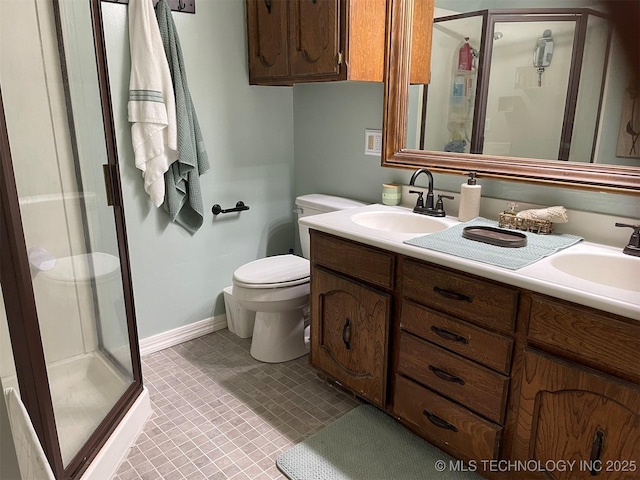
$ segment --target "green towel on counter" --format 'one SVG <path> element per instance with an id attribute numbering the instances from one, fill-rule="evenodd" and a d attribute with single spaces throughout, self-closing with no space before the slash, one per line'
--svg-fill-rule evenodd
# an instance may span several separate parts
<path id="1" fill-rule="evenodd" d="M 170 70 L 175 94 L 176 108 L 178 160 L 173 163 L 165 175 L 165 208 L 173 221 L 181 225 L 193 234 L 202 226 L 204 218 L 204 209 L 199 176 L 209 170 L 209 163 L 201 131 L 188 87 L 182 52 L 169 5 L 165 0 L 160 0 L 156 7 L 156 13 L 163 44 Z"/>
<path id="2" fill-rule="evenodd" d="M 516 230 L 518 233 L 522 233 L 527 236 L 527 245 L 519 248 L 506 248 L 464 238 L 461 233 L 466 226 L 483 226 L 498 227 L 498 223 L 482 217 L 478 217 L 467 222 L 456 225 L 445 230 L 408 240 L 403 243 L 440 252 L 513 270 L 524 267 L 582 240 L 579 236 L 567 234 L 555 234 L 543 235 Z"/>

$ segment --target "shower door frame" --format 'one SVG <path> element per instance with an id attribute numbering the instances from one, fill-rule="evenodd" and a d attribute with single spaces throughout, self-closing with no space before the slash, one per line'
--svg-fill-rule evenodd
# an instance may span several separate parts
<path id="1" fill-rule="evenodd" d="M 470 148 L 470 154 L 482 154 L 484 147 L 484 131 L 491 65 L 493 40 L 488 44 L 486 39 L 493 39 L 495 23 L 554 21 L 568 21 L 575 22 L 575 30 L 564 111 L 562 131 L 560 138 L 558 158 L 553 160 L 568 161 L 571 145 L 581 70 L 589 15 L 608 20 L 607 14 L 588 8 L 571 8 L 543 9 L 532 8 L 530 9 L 502 9 L 480 10 L 434 18 L 434 23 L 474 17 L 482 18 L 480 47 L 478 51 L 479 59 Z M 597 119 L 594 132 L 599 128 L 605 79 L 608 66 L 611 37 L 611 29 L 609 25 L 609 30 L 601 85 Z M 424 88 L 423 95 L 422 123 L 420 148 L 424 148 L 424 134 L 426 126 L 427 102 L 428 88 Z M 598 136 L 594 134 L 590 164 L 593 160 Z"/>
<path id="2" fill-rule="evenodd" d="M 129 257 L 112 107 L 110 93 L 100 0 L 90 0 L 91 13 L 107 158 L 105 185 L 113 210 L 120 262 L 132 368 L 133 381 L 69 463 L 64 467 L 56 425 L 29 264 L 13 167 L 1 88 L 0 95 L 0 217 L 0 276 L 13 354 L 21 397 L 54 474 L 57 480 L 76 480 L 82 475 L 139 396 L 143 390 L 140 358 L 129 262 Z M 58 43 L 61 48 L 61 34 L 59 16 L 60 0 L 52 0 L 55 13 Z"/>

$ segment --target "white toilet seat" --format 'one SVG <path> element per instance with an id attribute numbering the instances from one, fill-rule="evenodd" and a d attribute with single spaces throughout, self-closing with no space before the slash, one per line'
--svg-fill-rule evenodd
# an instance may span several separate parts
<path id="1" fill-rule="evenodd" d="M 238 268 L 234 273 L 230 299 L 234 301 L 247 312 L 253 312 L 253 332 L 250 353 L 256 359 L 264 362 L 277 363 L 292 360 L 309 353 L 308 333 L 305 341 L 305 330 L 309 317 L 310 286 L 310 228 L 298 223 L 302 256 L 280 255 L 256 260 Z M 296 213 L 298 218 L 351 208 L 364 206 L 364 203 L 338 197 L 320 194 L 301 195 L 296 198 Z"/>
<path id="2" fill-rule="evenodd" d="M 309 282 L 310 276 L 310 263 L 308 259 L 288 254 L 263 258 L 248 263 L 238 268 L 233 275 L 233 284 L 245 288 L 252 288 L 256 289 L 265 288 L 282 288 L 295 286 L 304 284 Z"/>

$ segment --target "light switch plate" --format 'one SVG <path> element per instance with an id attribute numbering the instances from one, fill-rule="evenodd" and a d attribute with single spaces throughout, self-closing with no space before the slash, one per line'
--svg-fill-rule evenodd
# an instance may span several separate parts
<path id="1" fill-rule="evenodd" d="M 365 129 L 365 155 L 373 155 L 377 156 L 381 155 L 382 141 L 382 134 L 381 130 L 377 130 Z"/>

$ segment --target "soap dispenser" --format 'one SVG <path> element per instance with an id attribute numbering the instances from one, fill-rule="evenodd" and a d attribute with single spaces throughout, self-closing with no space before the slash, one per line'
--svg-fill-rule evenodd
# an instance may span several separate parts
<path id="1" fill-rule="evenodd" d="M 459 210 L 458 219 L 463 222 L 476 218 L 479 214 L 481 193 L 481 185 L 478 185 L 476 181 L 476 172 L 469 172 L 469 178 L 467 182 L 461 185 L 460 205 Z"/>

